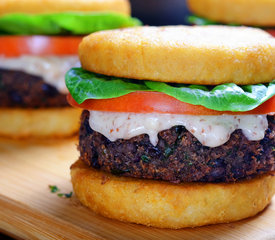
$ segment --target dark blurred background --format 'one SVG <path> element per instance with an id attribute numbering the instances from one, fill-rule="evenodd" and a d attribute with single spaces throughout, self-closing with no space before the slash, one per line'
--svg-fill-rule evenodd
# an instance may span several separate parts
<path id="1" fill-rule="evenodd" d="M 171 25 L 188 24 L 187 17 L 189 13 L 186 4 L 186 0 L 130 0 L 132 7 L 132 15 L 138 18 L 146 25 L 153 25 L 157 26 L 164 25 Z"/>

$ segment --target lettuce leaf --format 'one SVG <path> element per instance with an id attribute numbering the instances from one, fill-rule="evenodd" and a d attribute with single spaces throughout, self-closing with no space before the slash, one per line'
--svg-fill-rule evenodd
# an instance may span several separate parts
<path id="1" fill-rule="evenodd" d="M 225 24 L 201 17 L 194 15 L 192 15 L 187 18 L 187 19 L 190 24 L 203 26 L 212 25 L 225 25 Z M 265 29 L 274 29 L 274 27 L 269 27 L 257 25 L 253 25 L 255 26 L 249 26 L 251 27 L 255 27 Z M 241 24 L 233 23 L 228 23 L 230 24 L 226 24 L 226 25 L 231 26 L 242 26 Z"/>
<path id="2" fill-rule="evenodd" d="M 8 14 L 0 17 L 0 34 L 5 35 L 5 34 L 16 35 L 83 35 L 91 33 L 102 30 L 113 29 L 124 27 L 129 27 L 141 25 L 141 22 L 137 19 L 122 14 L 116 13 L 106 12 L 78 13 L 68 12 L 66 13 L 38 14 L 37 15 L 21 14 Z"/>
<path id="3" fill-rule="evenodd" d="M 143 81 L 132 81 L 128 79 L 122 79 L 111 77 L 101 75 L 86 71 L 81 68 L 74 68 L 67 72 L 65 77 L 66 85 L 76 102 L 81 103 L 88 99 L 103 99 L 114 98 L 125 95 L 132 92 L 139 91 L 143 91 L 150 90 L 146 86 Z"/>
<path id="4" fill-rule="evenodd" d="M 223 111 L 243 112 L 251 110 L 257 107 L 275 95 L 275 80 L 268 84 L 260 84 L 239 86 L 233 83 L 223 84 L 215 86 L 194 85 L 180 84 L 170 84 L 161 82 L 147 81 L 133 80 L 122 78 L 110 77 L 86 71 L 81 68 L 74 68 L 67 72 L 65 77 L 67 88 L 76 102 L 80 104 L 89 99 L 105 99 L 119 97 L 135 91 L 152 91 L 161 92 L 171 96 L 183 102 L 186 102 L 195 105 L 200 105 L 212 110 Z"/>
<path id="5" fill-rule="evenodd" d="M 204 26 L 209 25 L 224 25 L 224 24 L 208 19 L 194 15 L 192 15 L 188 17 L 188 22 L 191 24 Z M 240 26 L 240 24 L 231 23 L 229 24 L 226 25 L 233 26 Z"/>

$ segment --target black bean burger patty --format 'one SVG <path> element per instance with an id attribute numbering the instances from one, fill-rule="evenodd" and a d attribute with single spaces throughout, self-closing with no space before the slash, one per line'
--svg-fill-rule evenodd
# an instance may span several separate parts
<path id="1" fill-rule="evenodd" d="M 228 142 L 221 146 L 213 148 L 204 146 L 190 133 L 182 126 L 176 126 L 158 133 L 159 141 L 155 148 L 150 142 L 149 136 L 145 134 L 134 137 L 128 140 L 117 140 L 112 142 L 101 134 L 91 129 L 89 123 L 89 111 L 83 111 L 81 119 L 81 125 L 79 139 L 79 148 L 82 160 L 92 167 L 116 174 L 140 178 L 164 180 L 174 182 L 232 182 L 241 179 L 248 179 L 258 174 L 262 174 L 271 171 L 275 170 L 275 121 L 274 116 L 268 116 L 269 127 L 266 131 L 265 137 L 260 141 L 248 141 L 240 129 L 235 131 Z"/>
<path id="2" fill-rule="evenodd" d="M 36 108 L 61 107 L 67 107 L 68 105 L 65 94 L 61 94 L 56 88 L 44 82 L 42 78 L 19 71 L 8 70 L 4 69 L 0 69 L 0 107 L 5 107 Z"/>

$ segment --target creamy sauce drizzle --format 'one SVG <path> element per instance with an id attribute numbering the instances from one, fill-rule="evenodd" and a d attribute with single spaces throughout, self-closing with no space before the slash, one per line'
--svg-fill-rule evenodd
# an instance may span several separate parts
<path id="1" fill-rule="evenodd" d="M 241 129 L 244 135 L 251 141 L 257 141 L 263 139 L 265 134 L 265 131 L 268 127 L 268 123 L 266 115 L 230 115 L 208 116 L 179 115 L 175 114 L 167 114 L 151 113 L 145 114 L 104 112 L 96 111 L 90 111 L 89 125 L 92 129 L 102 134 L 110 140 L 114 141 L 118 139 L 128 139 L 143 134 L 148 134 L 151 142 L 156 147 L 158 140 L 158 133 L 162 131 L 178 125 L 182 125 L 200 141 L 202 145 L 210 147 L 216 147 L 222 145 L 228 141 L 231 134 L 237 129 Z"/>
<path id="2" fill-rule="evenodd" d="M 39 56 L 23 55 L 16 58 L 10 58 L 0 57 L 0 68 L 6 68 L 4 69 L 23 71 L 30 74 L 42 77 L 46 83 L 52 85 L 58 89 L 62 93 L 68 93 L 65 83 L 65 79 L 64 78 L 65 74 L 70 68 L 75 67 L 79 67 L 80 65 L 79 61 L 77 56 L 73 56 L 71 55 L 63 57 L 59 56 Z"/>

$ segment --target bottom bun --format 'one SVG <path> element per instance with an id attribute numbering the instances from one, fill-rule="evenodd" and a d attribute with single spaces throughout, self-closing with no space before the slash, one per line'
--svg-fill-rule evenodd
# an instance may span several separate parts
<path id="1" fill-rule="evenodd" d="M 76 109 L 69 107 L 65 108 L 58 108 L 36 109 L 10 109 L 6 108 L 0 109 L 0 136 L 12 138 L 21 138 L 32 137 L 36 138 L 55 137 L 64 137 L 71 136 L 79 131 L 79 121 L 81 113 L 81 109 Z"/>
<path id="2" fill-rule="evenodd" d="M 83 204 L 91 209 L 95 212 L 104 216 L 122 221 L 130 222 L 162 228 L 170 228 L 175 229 L 187 227 L 193 227 L 212 224 L 231 222 L 253 216 L 264 209 L 270 202 L 272 197 L 275 192 L 275 176 L 268 174 L 253 179 L 240 182 L 227 184 L 223 183 L 193 183 L 175 184 L 161 181 L 134 179 L 136 178 L 121 177 L 90 168 L 79 160 L 71 166 L 71 172 L 72 182 L 75 194 Z"/>

